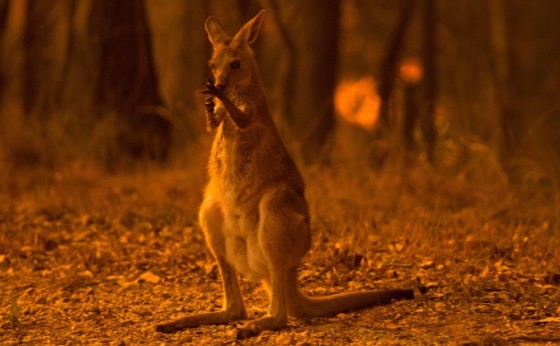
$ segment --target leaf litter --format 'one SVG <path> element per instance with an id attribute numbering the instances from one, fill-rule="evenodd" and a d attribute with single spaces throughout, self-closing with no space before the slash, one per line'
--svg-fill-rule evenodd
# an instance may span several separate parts
<path id="1" fill-rule="evenodd" d="M 196 223 L 197 198 L 186 196 L 182 199 L 173 193 L 178 177 L 172 176 L 163 183 L 150 183 L 138 178 L 134 185 L 127 179 L 95 187 L 95 202 L 85 208 L 62 205 L 58 200 L 43 204 L 23 193 L 0 206 L 0 343 L 4 345 L 29 344 L 215 344 L 372 345 L 435 344 L 477 345 L 519 343 L 560 343 L 560 270 L 557 249 L 542 244 L 553 243 L 558 231 L 549 221 L 526 223 L 501 219 L 472 219 L 472 210 L 430 216 L 438 219 L 438 236 L 429 237 L 433 223 L 421 219 L 431 215 L 406 204 L 411 216 L 375 221 L 375 229 L 358 218 L 350 225 L 336 225 L 336 212 L 326 214 L 314 209 L 315 244 L 301 267 L 300 276 L 305 291 L 316 296 L 351 290 L 392 288 L 422 284 L 429 291 L 417 299 L 327 317 L 289 320 L 288 328 L 275 332 L 267 332 L 248 340 L 235 340 L 235 325 L 201 327 L 170 335 L 155 333 L 154 325 L 189 313 L 215 310 L 221 307 L 222 294 L 217 267 L 205 246 L 203 236 Z M 242 280 L 242 286 L 250 319 L 266 314 L 267 296 L 261 286 Z M 331 231 L 336 228 L 366 228 L 365 241 L 359 241 L 360 234 Z M 361 208 L 359 200 L 354 206 L 346 201 L 345 208 Z M 389 213 L 400 213 L 389 208 Z"/>

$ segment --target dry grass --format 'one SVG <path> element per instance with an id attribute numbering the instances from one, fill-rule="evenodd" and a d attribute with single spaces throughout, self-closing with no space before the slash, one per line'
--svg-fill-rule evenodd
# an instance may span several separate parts
<path id="1" fill-rule="evenodd" d="M 468 174 L 445 175 L 418 160 L 413 164 L 402 161 L 387 164 L 382 171 L 371 170 L 361 157 L 362 148 L 354 141 L 340 142 L 331 167 L 305 166 L 302 171 L 306 180 L 314 234 L 314 245 L 300 272 L 306 290 L 316 294 L 368 287 L 402 286 L 418 279 L 431 290 L 424 301 L 406 302 L 325 318 L 304 321 L 292 320 L 287 331 L 268 333 L 242 343 L 343 344 L 485 344 L 527 340 L 552 342 L 560 333 L 560 248 L 557 191 L 466 178 Z M 208 146 L 202 144 L 190 162 L 170 168 L 148 168 L 132 173 L 108 174 L 87 164 L 70 164 L 53 169 L 12 167 L 2 170 L 0 196 L 0 339 L 3 344 L 73 344 L 234 343 L 231 326 L 205 327 L 169 336 L 155 333 L 152 325 L 189 312 L 219 307 L 221 294 L 217 272 L 195 221 L 205 179 L 204 163 Z M 265 312 L 266 299 L 257 285 L 244 284 L 250 316 Z"/>

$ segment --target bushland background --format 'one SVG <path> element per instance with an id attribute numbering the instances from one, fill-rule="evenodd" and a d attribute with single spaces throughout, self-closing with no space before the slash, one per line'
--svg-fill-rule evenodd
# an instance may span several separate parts
<path id="1" fill-rule="evenodd" d="M 268 11 L 259 38 L 254 47 L 273 116 L 288 147 L 306 178 L 315 245 L 302 270 L 302 278 L 311 294 L 403 284 L 407 279 L 418 280 L 431 288 L 426 300 L 308 321 L 291 321 L 290 329 L 244 342 L 311 343 L 416 343 L 555 342 L 560 334 L 560 240 L 560 39 L 560 3 L 552 0 L 371 0 L 286 1 L 274 0 L 146 0 L 0 0 L 0 340 L 10 343 L 70 343 L 233 342 L 231 327 L 207 327 L 170 336 L 155 334 L 152 324 L 220 304 L 219 280 L 195 220 L 205 179 L 205 162 L 212 135 L 204 131 L 203 98 L 196 92 L 209 73 L 207 63 L 211 50 L 203 28 L 205 18 L 213 14 L 231 34 L 261 9 Z M 248 283 L 245 288 L 252 317 L 264 313 L 264 296 L 257 286 Z"/>

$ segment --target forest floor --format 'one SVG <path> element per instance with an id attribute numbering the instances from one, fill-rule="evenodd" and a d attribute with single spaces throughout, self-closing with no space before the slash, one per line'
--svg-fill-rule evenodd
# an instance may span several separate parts
<path id="1" fill-rule="evenodd" d="M 75 345 L 79 344 L 142 345 L 257 345 L 495 345 L 518 344 L 550 345 L 560 343 L 560 252 L 558 208 L 553 194 L 530 192 L 515 194 L 502 187 L 482 189 L 456 180 L 447 183 L 412 178 L 408 180 L 365 175 L 360 179 L 313 169 L 304 172 L 314 231 L 312 251 L 305 257 L 300 273 L 303 288 L 312 296 L 368 288 L 406 287 L 417 281 L 430 289 L 425 297 L 323 318 L 289 319 L 288 328 L 237 341 L 234 325 L 201 327 L 172 334 L 157 333 L 153 326 L 189 313 L 219 309 L 222 295 L 217 269 L 195 220 L 205 180 L 203 167 L 179 170 L 113 176 L 83 169 L 66 169 L 60 172 L 4 172 L 0 194 L 0 345 Z M 265 314 L 267 302 L 266 294 L 258 284 L 241 281 L 250 319 Z"/>

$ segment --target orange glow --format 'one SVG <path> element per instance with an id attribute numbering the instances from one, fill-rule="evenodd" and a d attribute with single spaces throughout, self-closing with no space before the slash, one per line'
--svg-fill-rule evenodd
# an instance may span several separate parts
<path id="1" fill-rule="evenodd" d="M 399 76 L 407 83 L 414 84 L 419 82 L 423 77 L 423 68 L 421 63 L 418 59 L 414 58 L 408 58 L 403 61 L 400 67 Z"/>
<path id="2" fill-rule="evenodd" d="M 377 93 L 375 80 L 369 76 L 365 76 L 355 80 L 344 80 L 337 85 L 335 93 L 335 105 L 338 115 L 350 123 L 358 125 L 368 129 L 372 129 L 376 123 L 380 106 L 380 98 Z"/>

